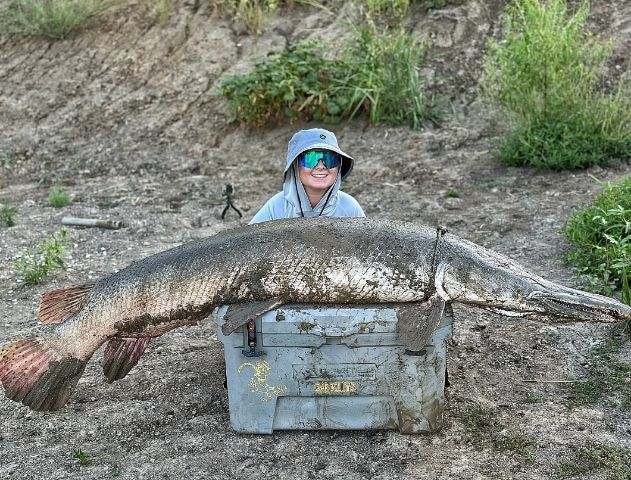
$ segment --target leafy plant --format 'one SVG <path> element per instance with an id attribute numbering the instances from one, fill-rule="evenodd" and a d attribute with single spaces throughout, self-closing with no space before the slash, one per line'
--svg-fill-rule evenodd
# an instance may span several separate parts
<path id="1" fill-rule="evenodd" d="M 48 197 L 49 204 L 55 208 L 60 208 L 66 206 L 70 203 L 70 198 L 66 191 L 62 187 L 56 186 L 50 190 Z"/>
<path id="2" fill-rule="evenodd" d="M 606 93 L 599 90 L 599 83 L 604 64 L 611 51 L 611 43 L 599 43 L 585 28 L 589 10 L 589 4 L 584 0 L 573 14 L 568 14 L 565 0 L 515 0 L 508 6 L 505 27 L 505 39 L 500 42 L 491 39 L 485 59 L 485 72 L 482 88 L 484 94 L 511 129 L 499 149 L 500 160 L 509 165 L 527 165 L 558 170 L 578 168 L 605 164 L 615 158 L 628 158 L 631 153 L 631 84 L 628 77 L 622 79 L 614 91 Z"/>
<path id="3" fill-rule="evenodd" d="M 17 210 L 9 204 L 5 203 L 0 206 L 0 223 L 3 224 L 7 227 L 11 227 L 15 225 L 15 215 Z"/>
<path id="4" fill-rule="evenodd" d="M 90 19 L 103 13 L 111 4 L 106 0 L 13 0 L 5 10 L 0 13 L 0 32 L 13 35 L 45 37 L 55 40 L 67 38 L 71 33 L 87 24 Z"/>
<path id="5" fill-rule="evenodd" d="M 63 259 L 68 245 L 67 237 L 68 231 L 63 228 L 40 245 L 34 249 L 25 249 L 13 263 L 14 267 L 20 278 L 28 284 L 35 285 L 39 283 L 52 271 L 64 265 Z"/>
<path id="6" fill-rule="evenodd" d="M 412 37 L 401 30 L 393 32 L 387 31 L 378 33 L 375 27 L 363 27 L 356 30 L 351 45 L 336 59 L 325 58 L 321 52 L 329 49 L 316 42 L 301 42 L 272 57 L 266 62 L 257 64 L 251 73 L 228 77 L 220 84 L 220 93 L 225 96 L 236 120 L 258 126 L 299 118 L 333 123 L 352 118 L 360 112 L 367 113 L 372 123 L 408 124 L 415 129 L 425 123 L 437 121 L 437 115 L 431 103 L 424 94 L 422 81 L 417 69 L 423 58 L 424 50 Z"/>
<path id="7" fill-rule="evenodd" d="M 606 184 L 602 192 L 597 196 L 592 204 L 574 213 L 569 219 L 564 229 L 564 233 L 572 247 L 568 257 L 589 280 L 595 290 L 610 295 L 620 289 L 623 302 L 631 305 L 631 175 L 618 183 Z"/>

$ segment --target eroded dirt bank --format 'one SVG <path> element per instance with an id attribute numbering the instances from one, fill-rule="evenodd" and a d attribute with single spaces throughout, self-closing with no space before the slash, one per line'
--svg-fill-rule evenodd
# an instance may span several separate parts
<path id="1" fill-rule="evenodd" d="M 211 94 L 220 75 L 245 70 L 257 59 L 307 35 L 334 38 L 344 31 L 340 21 L 315 8 L 296 6 L 275 18 L 269 29 L 256 42 L 202 3 L 176 3 L 172 19 L 164 26 L 155 25 L 137 4 L 69 40 L 57 43 L 3 39 L 0 48 L 1 198 L 8 198 L 18 208 L 17 226 L 0 231 L 0 344 L 37 329 L 34 312 L 41 292 L 54 286 L 86 281 L 121 268 L 133 260 L 192 239 L 204 237 L 238 224 L 238 220 L 220 221 L 222 185 L 232 183 L 247 220 L 280 185 L 280 168 L 289 136 L 303 124 L 256 131 L 228 124 L 223 102 Z M 310 478 L 340 476 L 348 478 L 550 478 L 564 456 L 572 456 L 572 447 L 590 442 L 631 445 L 631 418 L 613 402 L 568 410 L 566 387 L 552 383 L 524 383 L 524 378 L 565 379 L 583 376 L 590 349 L 609 335 L 607 327 L 588 324 L 550 325 L 532 320 L 516 320 L 456 307 L 455 336 L 448 355 L 451 380 L 445 430 L 433 436 L 409 437 L 393 432 L 287 432 L 268 437 L 235 435 L 230 429 L 222 372 L 224 359 L 211 325 L 177 331 L 154 342 L 135 370 L 122 382 L 106 385 L 96 355 L 65 411 L 39 415 L 4 399 L 0 400 L 0 479 L 51 478 Z M 562 258 L 568 247 L 558 232 L 573 207 L 589 200 L 600 188 L 597 181 L 618 179 L 630 173 L 628 164 L 571 173 L 543 173 L 499 166 L 490 153 L 495 132 L 474 96 L 484 38 L 498 32 L 498 12 L 503 2 L 470 2 L 413 17 L 415 32 L 434 41 L 436 55 L 426 73 L 435 75 L 432 88 L 452 98 L 456 113 L 441 128 L 411 131 L 406 128 L 368 127 L 362 120 L 331 127 L 359 163 L 344 189 L 355 196 L 370 216 L 445 224 L 452 232 L 506 254 L 548 278 L 572 286 L 579 282 Z M 16 253 L 58 229 L 62 215 L 123 219 L 129 226 L 119 231 L 72 230 L 68 267 L 34 288 L 18 283 L 10 263 Z M 616 39 L 613 73 L 629 68 L 623 53 L 631 44 L 631 8 L 627 2 L 594 2 L 593 30 Z M 527 446 L 502 450 L 488 442 L 488 432 L 468 429 L 472 406 L 479 403 L 492 410 L 504 432 L 528 442 Z M 71 205 L 59 211 L 47 205 L 48 187 L 61 182 L 74 198 Z M 78 448 L 90 456 L 85 466 L 72 456 Z M 457 190 L 460 198 L 446 198 L 447 189 Z"/>

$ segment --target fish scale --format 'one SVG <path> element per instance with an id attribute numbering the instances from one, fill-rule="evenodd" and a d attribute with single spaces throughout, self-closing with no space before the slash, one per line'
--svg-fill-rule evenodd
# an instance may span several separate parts
<path id="1" fill-rule="evenodd" d="M 152 255 L 100 279 L 91 286 L 74 286 L 66 290 L 60 289 L 45 296 L 50 302 L 40 308 L 50 323 L 60 322 L 38 338 L 13 342 L 0 349 L 0 380 L 8 396 L 37 409 L 58 409 L 67 401 L 89 359 L 100 346 L 108 341 L 103 369 L 109 381 L 120 379 L 134 366 L 143 353 L 147 338 L 158 336 L 180 326 L 195 324 L 210 314 L 215 307 L 225 304 L 233 305 L 235 318 L 229 324 L 238 326 L 279 305 L 288 303 L 345 304 L 398 303 L 403 321 L 419 326 L 418 316 L 427 315 L 433 319 L 449 303 L 455 302 L 520 315 L 538 315 L 544 319 L 614 322 L 631 319 L 631 308 L 613 299 L 565 287 L 545 280 L 507 257 L 450 234 L 442 236 L 436 247 L 437 231 L 433 228 L 408 223 L 371 219 L 338 219 L 314 218 L 276 221 L 238 228 Z M 414 335 L 414 328 L 401 328 L 406 335 Z"/>

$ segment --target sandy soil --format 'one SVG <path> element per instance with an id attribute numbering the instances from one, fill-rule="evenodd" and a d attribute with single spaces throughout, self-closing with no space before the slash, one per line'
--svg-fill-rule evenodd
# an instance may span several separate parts
<path id="1" fill-rule="evenodd" d="M 222 187 L 230 181 L 236 189 L 236 202 L 248 220 L 269 196 L 278 191 L 286 141 L 301 124 L 255 131 L 227 123 L 227 111 L 212 91 L 221 75 L 246 70 L 253 62 L 295 40 L 310 36 L 333 38 L 344 29 L 341 21 L 315 8 L 295 6 L 275 18 L 266 32 L 256 41 L 200 2 L 175 3 L 175 13 L 166 25 L 156 25 L 141 5 L 132 5 L 72 39 L 61 42 L 0 39 L 0 168 L 0 196 L 18 208 L 17 226 L 0 229 L 0 343 L 37 331 L 35 311 L 41 292 L 53 287 L 98 278 L 149 254 L 240 224 L 234 217 L 220 221 Z M 608 403 L 571 409 L 566 406 L 568 394 L 563 385 L 523 382 L 529 378 L 568 379 L 584 376 L 589 349 L 610 335 L 608 327 L 591 324 L 546 324 L 542 320 L 516 320 L 456 306 L 455 336 L 449 347 L 450 382 L 444 431 L 430 436 L 405 436 L 395 432 L 280 432 L 270 436 L 241 436 L 231 432 L 223 380 L 223 355 L 211 324 L 174 332 L 153 342 L 137 367 L 122 381 L 109 386 L 101 375 L 98 352 L 65 410 L 41 415 L 0 398 L 0 479 L 191 478 L 307 478 L 326 477 L 390 479 L 476 478 L 550 479 L 558 462 L 576 446 L 593 442 L 631 446 L 631 417 Z M 361 120 L 334 127 L 342 146 L 359 160 L 344 189 L 357 198 L 369 216 L 447 225 L 450 231 L 512 257 L 547 278 L 574 287 L 581 283 L 563 259 L 568 247 L 559 232 L 571 211 L 597 194 L 600 181 L 617 180 L 630 173 L 629 164 L 569 173 L 550 173 L 500 166 L 491 154 L 497 132 L 474 95 L 485 37 L 498 34 L 499 2 L 471 1 L 426 14 L 419 11 L 412 16 L 414 32 L 434 42 L 434 56 L 426 73 L 433 78 L 432 88 L 450 98 L 456 111 L 441 128 L 421 130 L 368 126 Z M 33 288 L 17 281 L 11 262 L 18 252 L 58 230 L 63 215 L 122 219 L 128 226 L 120 231 L 73 229 L 67 267 Z M 614 38 L 616 55 L 611 63 L 612 76 L 629 68 L 623 53 L 631 44 L 631 6 L 622 0 L 594 3 L 593 29 Z M 492 409 L 505 432 L 532 440 L 529 448 L 499 451 L 480 433 L 465 428 L 469 408 L 479 404 Z M 47 205 L 49 185 L 61 183 L 72 196 L 72 204 L 58 211 Z M 88 462 L 79 462 L 72 453 L 79 449 L 89 455 Z M 448 189 L 458 190 L 459 198 L 446 198 Z"/>

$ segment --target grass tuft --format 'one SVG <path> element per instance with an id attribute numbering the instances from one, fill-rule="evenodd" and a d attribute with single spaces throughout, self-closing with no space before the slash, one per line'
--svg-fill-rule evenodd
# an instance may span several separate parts
<path id="1" fill-rule="evenodd" d="M 72 453 L 73 458 L 79 463 L 79 464 L 84 466 L 89 464 L 90 462 L 90 455 L 82 450 L 80 449 L 75 449 Z"/>
<path id="2" fill-rule="evenodd" d="M 64 265 L 63 259 L 68 245 L 67 234 L 69 233 L 63 228 L 40 245 L 34 249 L 26 249 L 14 260 L 13 265 L 19 277 L 28 284 L 33 285 L 39 284 L 50 272 Z"/>
<path id="3" fill-rule="evenodd" d="M 571 457 L 565 459 L 556 465 L 554 472 L 555 478 L 562 479 L 599 473 L 605 473 L 604 479 L 613 480 L 628 480 L 631 476 L 631 450 L 619 446 L 600 444 L 590 444 L 585 447 L 575 448 Z"/>
<path id="4" fill-rule="evenodd" d="M 72 33 L 84 26 L 93 18 L 104 12 L 111 4 L 106 0 L 13 0 L 6 9 L 0 12 L 0 33 L 12 35 L 44 37 L 54 40 L 60 40 L 66 38 Z"/>
<path id="5" fill-rule="evenodd" d="M 496 410 L 476 403 L 475 405 L 468 407 L 462 412 L 461 419 L 470 442 L 480 446 L 489 445 L 495 450 L 499 452 L 508 452 L 516 454 L 528 461 L 534 460 L 534 453 L 532 449 L 534 445 L 534 439 L 527 435 L 512 431 L 502 425 L 498 418 L 498 414 Z"/>
<path id="6" fill-rule="evenodd" d="M 221 83 L 220 92 L 227 100 L 235 120 L 257 126 L 276 124 L 297 118 L 333 123 L 352 118 L 361 112 L 367 114 L 371 123 L 406 124 L 413 128 L 437 121 L 437 116 L 432 104 L 423 91 L 423 82 L 417 70 L 424 58 L 424 47 L 402 30 L 380 32 L 374 27 L 357 27 L 350 46 L 336 59 L 325 58 L 321 53 L 329 49 L 318 42 L 301 42 L 272 57 L 266 62 L 257 64 L 251 73 L 228 77 Z"/>
<path id="7" fill-rule="evenodd" d="M 631 80 L 624 76 L 613 92 L 605 93 L 598 88 L 605 63 L 611 52 L 611 43 L 600 43 L 585 28 L 590 5 L 584 0 L 572 15 L 568 12 L 565 0 L 515 0 L 508 6 L 504 41 L 490 41 L 485 60 L 485 72 L 482 88 L 484 94 L 511 129 L 498 150 L 501 161 L 509 165 L 528 166 L 558 170 L 582 168 L 609 163 L 613 159 L 628 159 L 631 154 Z"/>
<path id="8" fill-rule="evenodd" d="M 614 337 L 604 344 L 593 348 L 590 353 L 586 365 L 587 375 L 584 381 L 569 384 L 569 406 L 574 407 L 595 404 L 603 400 L 613 403 L 616 407 L 627 411 L 631 410 L 631 364 L 622 362 L 619 358 L 624 343 L 621 337 Z"/>
<path id="9" fill-rule="evenodd" d="M 601 193 L 597 196 L 592 204 L 574 213 L 567 222 L 564 233 L 571 245 L 571 250 L 567 258 L 575 264 L 580 272 L 590 283 L 592 289 L 611 296 L 617 291 L 621 292 L 622 301 L 631 305 L 631 175 L 614 184 L 607 183 Z"/>
<path id="10" fill-rule="evenodd" d="M 0 224 L 1 224 L 7 227 L 11 227 L 15 225 L 15 215 L 17 210 L 8 203 L 3 203 L 5 204 L 0 205 Z"/>
<path id="11" fill-rule="evenodd" d="M 66 191 L 62 187 L 56 186 L 50 190 L 48 197 L 48 201 L 51 206 L 55 208 L 61 208 L 67 206 L 70 202 L 70 197 Z"/>
<path id="12" fill-rule="evenodd" d="M 249 32 L 255 35 L 259 35 L 270 18 L 277 9 L 279 5 L 279 0 L 219 0 L 214 4 L 217 9 L 227 14 L 237 22 L 243 24 Z"/>

